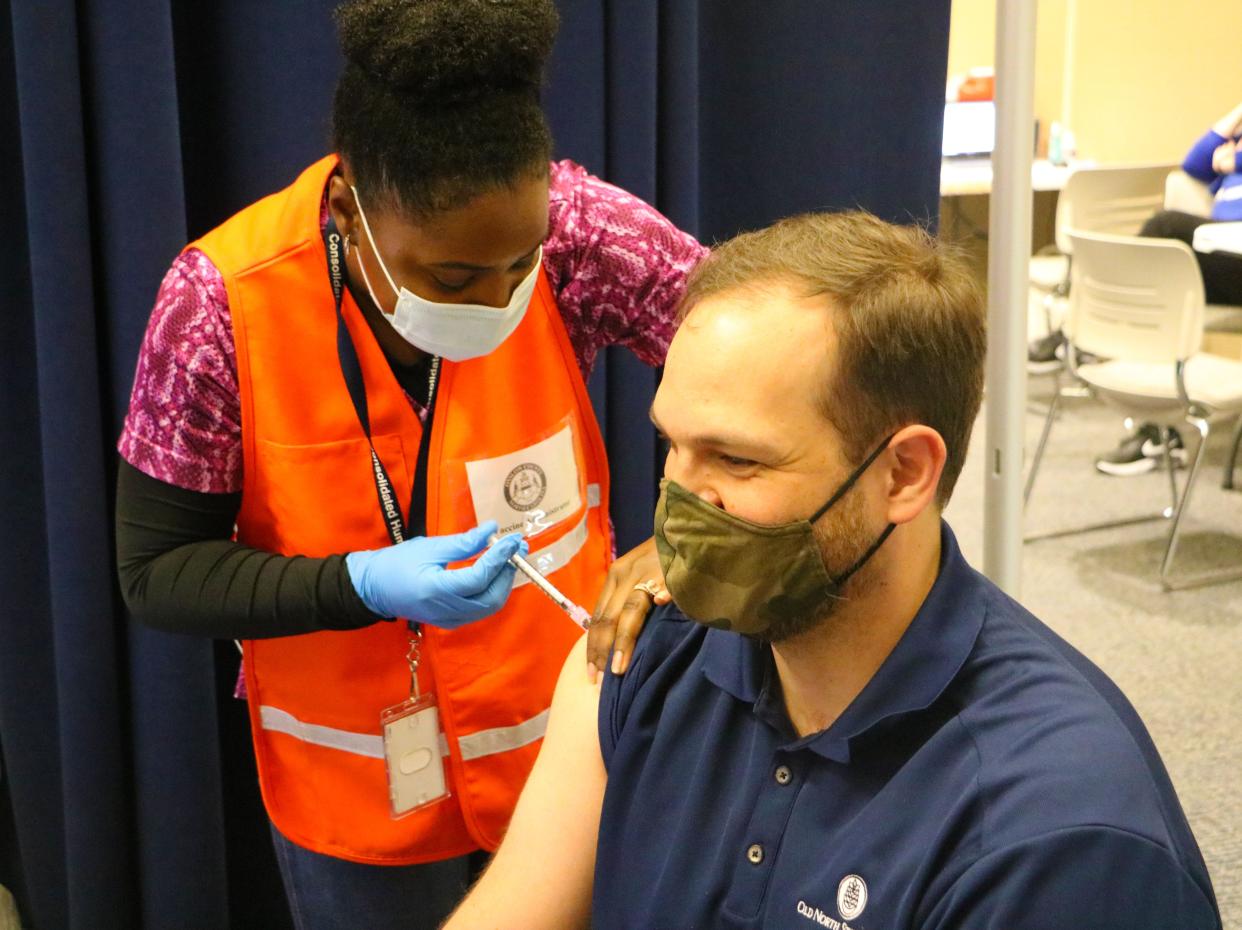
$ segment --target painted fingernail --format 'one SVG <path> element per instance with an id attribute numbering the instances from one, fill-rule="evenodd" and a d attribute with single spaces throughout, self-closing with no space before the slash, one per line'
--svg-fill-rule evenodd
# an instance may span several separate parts
<path id="1" fill-rule="evenodd" d="M 623 668 L 623 654 L 619 651 L 615 651 L 613 654 L 611 666 L 611 670 L 614 675 L 621 675 Z"/>
<path id="2" fill-rule="evenodd" d="M 598 674 L 597 666 L 593 662 L 589 662 L 587 666 L 588 679 L 592 684 L 597 680 Z"/>

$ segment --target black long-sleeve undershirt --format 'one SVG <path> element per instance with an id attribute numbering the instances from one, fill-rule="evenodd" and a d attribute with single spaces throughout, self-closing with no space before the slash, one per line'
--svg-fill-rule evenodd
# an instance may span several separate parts
<path id="1" fill-rule="evenodd" d="M 136 620 L 157 629 L 222 638 L 263 638 L 319 631 L 361 628 L 382 619 L 370 611 L 355 592 L 342 555 L 319 558 L 277 556 L 230 540 L 242 495 L 193 492 L 150 477 L 121 459 L 117 487 L 116 535 L 119 578 L 126 603 Z"/>

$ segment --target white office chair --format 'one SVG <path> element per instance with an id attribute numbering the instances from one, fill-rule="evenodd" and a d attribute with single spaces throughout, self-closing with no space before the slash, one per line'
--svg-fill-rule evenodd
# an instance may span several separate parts
<path id="1" fill-rule="evenodd" d="M 1048 333 L 1055 330 L 1057 316 L 1064 311 L 1063 299 L 1069 289 L 1072 246 L 1069 235 L 1074 230 L 1134 236 L 1149 217 L 1163 207 L 1168 174 L 1176 166 L 1162 164 L 1079 168 L 1070 174 L 1058 198 L 1055 220 L 1055 243 L 1059 254 L 1033 256 L 1029 264 L 1032 296 L 1041 299 Z"/>
<path id="2" fill-rule="evenodd" d="M 1206 218 L 1210 217 L 1215 199 L 1208 184 L 1189 175 L 1180 168 L 1170 172 L 1166 180 L 1163 208 Z M 1206 310 L 1205 327 L 1209 332 L 1242 332 L 1242 306 L 1208 305 Z M 1234 489 L 1234 473 L 1242 443 L 1242 419 L 1240 419 L 1231 444 L 1231 451 L 1226 459 L 1221 487 L 1229 490 Z"/>
<path id="3" fill-rule="evenodd" d="M 1204 330 L 1205 306 L 1202 280 L 1191 249 L 1179 241 L 1092 233 L 1070 232 L 1073 260 L 1065 330 L 1069 343 L 1070 370 L 1096 396 L 1135 417 L 1153 422 L 1166 429 L 1186 421 L 1197 429 L 1200 438 L 1179 498 L 1167 440 L 1165 458 L 1174 503 L 1158 517 L 1173 518 L 1160 572 L 1160 584 L 1165 591 L 1242 577 L 1242 567 L 1178 578 L 1171 574 L 1180 528 L 1202 462 L 1211 424 L 1242 412 L 1242 363 L 1199 352 Z M 1029 495 L 1058 406 L 1059 393 L 1050 406 L 1042 440 L 1034 458 L 1027 488 Z M 1078 351 L 1090 353 L 1108 361 L 1076 365 Z M 1069 531 L 1078 532 L 1152 519 L 1142 517 Z"/>
<path id="4" fill-rule="evenodd" d="M 1166 179 L 1163 206 L 1165 210 L 1178 211 L 1204 217 L 1210 217 L 1214 201 L 1209 185 L 1192 177 L 1179 168 L 1170 171 Z"/>

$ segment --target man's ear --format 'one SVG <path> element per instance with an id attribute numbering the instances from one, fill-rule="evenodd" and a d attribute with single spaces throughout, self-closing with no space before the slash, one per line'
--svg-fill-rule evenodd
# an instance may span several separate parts
<path id="1" fill-rule="evenodd" d="M 903 427 L 893 436 L 883 460 L 889 463 L 887 497 L 887 521 L 900 525 L 911 521 L 930 506 L 936 506 L 936 494 L 947 456 L 944 440 L 936 430 L 920 424 Z"/>

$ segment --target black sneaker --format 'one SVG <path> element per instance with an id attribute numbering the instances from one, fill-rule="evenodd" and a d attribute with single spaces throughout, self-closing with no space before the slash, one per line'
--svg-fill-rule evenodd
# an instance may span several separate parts
<path id="1" fill-rule="evenodd" d="M 1063 367 L 1063 357 L 1065 338 L 1060 329 L 1030 343 L 1028 347 L 1028 358 L 1027 369 L 1030 374 L 1044 374 L 1053 372 Z"/>
<path id="2" fill-rule="evenodd" d="M 1145 423 L 1121 442 L 1117 448 L 1095 459 L 1095 468 L 1102 473 L 1115 476 L 1130 476 L 1144 474 L 1156 469 L 1163 462 L 1165 447 L 1163 430 L 1153 424 Z M 1175 467 L 1186 465 L 1187 454 L 1177 430 L 1171 430 L 1170 456 Z"/>

